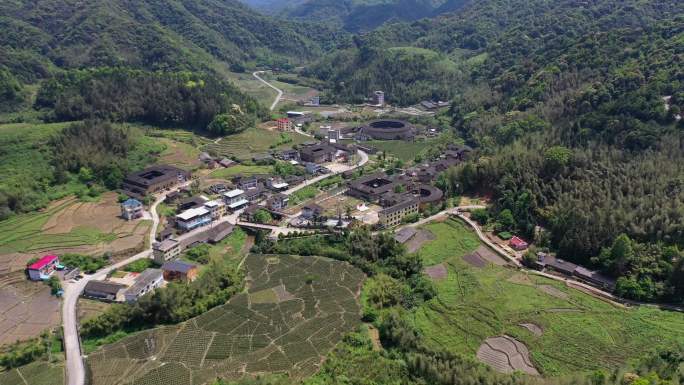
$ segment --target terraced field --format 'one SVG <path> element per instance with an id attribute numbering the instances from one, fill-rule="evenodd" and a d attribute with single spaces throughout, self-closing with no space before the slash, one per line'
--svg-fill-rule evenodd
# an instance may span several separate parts
<path id="1" fill-rule="evenodd" d="M 256 154 L 266 153 L 272 146 L 276 148 L 285 147 L 290 147 L 296 144 L 301 144 L 311 139 L 307 137 L 293 132 L 282 134 L 278 132 L 259 128 L 253 128 L 245 131 L 239 134 L 228 136 L 223 138 L 217 143 L 210 143 L 203 146 L 201 150 L 220 156 L 231 157 L 235 157 L 241 160 L 249 160 Z"/>
<path id="2" fill-rule="evenodd" d="M 533 373 L 536 369 L 544 376 L 563 375 L 600 369 L 614 369 L 633 359 L 648 354 L 650 350 L 684 342 L 684 314 L 643 307 L 629 309 L 613 305 L 549 279 L 490 263 L 476 266 L 462 257 L 479 247 L 477 242 L 473 243 L 474 234 L 451 220 L 443 223 L 433 223 L 427 226 L 437 238 L 424 244 L 418 252 L 427 263 L 440 263 L 446 267 L 446 276 L 433 280 L 437 291 L 437 297 L 417 308 L 410 318 L 430 346 L 475 359 L 478 357 L 500 371 L 507 372 L 516 369 Z M 519 341 L 515 349 L 498 349 L 504 339 Z M 529 361 L 520 362 L 520 358 L 528 356 L 525 349 L 529 349 Z"/>
<path id="3" fill-rule="evenodd" d="M 5 385 L 62 385 L 64 382 L 63 366 L 50 364 L 42 361 L 38 361 L 6 372 L 0 373 L 0 384 Z"/>
<path id="4" fill-rule="evenodd" d="M 358 270 L 345 263 L 316 257 L 274 256 L 269 257 L 253 255 L 246 259 L 248 291 L 234 297 L 226 304 L 178 326 L 157 328 L 131 336 L 111 345 L 107 345 L 90 355 L 86 362 L 94 385 L 130 384 L 135 385 L 170 384 L 201 385 L 219 378 L 236 379 L 248 374 L 271 373 L 286 373 L 292 378 L 301 378 L 316 372 L 323 358 L 342 337 L 360 324 L 358 297 L 364 275 Z"/>
<path id="5" fill-rule="evenodd" d="M 118 217 L 121 212 L 114 193 L 105 193 L 98 202 L 80 202 L 73 196 L 54 202 L 46 209 L 39 212 L 19 215 L 0 223 L 0 261 L 4 261 L 1 255 L 13 253 L 23 253 L 29 257 L 46 252 L 54 253 L 67 252 L 80 252 L 86 254 L 93 254 L 106 251 L 117 252 L 141 246 L 150 223 L 147 221 L 126 221 Z"/>

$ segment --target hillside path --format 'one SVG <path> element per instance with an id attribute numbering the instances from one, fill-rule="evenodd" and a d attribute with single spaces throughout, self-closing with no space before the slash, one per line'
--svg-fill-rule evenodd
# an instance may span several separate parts
<path id="1" fill-rule="evenodd" d="M 267 71 L 255 71 L 252 75 L 258 80 L 263 83 L 277 92 L 277 95 L 274 101 L 270 107 L 270 111 L 276 110 L 275 109 L 277 105 L 280 101 L 283 95 L 283 91 L 265 80 L 258 75 Z"/>

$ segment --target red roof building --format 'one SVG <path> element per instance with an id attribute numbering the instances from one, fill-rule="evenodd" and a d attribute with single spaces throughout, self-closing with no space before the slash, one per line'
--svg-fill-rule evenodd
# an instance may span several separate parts
<path id="1" fill-rule="evenodd" d="M 30 265 L 27 268 L 30 280 L 43 280 L 48 278 L 54 271 L 56 267 L 59 263 L 58 257 L 54 255 L 46 255 Z"/>
<path id="2" fill-rule="evenodd" d="M 515 236 L 511 238 L 509 242 L 509 246 L 515 250 L 519 251 L 524 250 L 528 248 L 528 243 L 522 239 L 516 236 Z"/>

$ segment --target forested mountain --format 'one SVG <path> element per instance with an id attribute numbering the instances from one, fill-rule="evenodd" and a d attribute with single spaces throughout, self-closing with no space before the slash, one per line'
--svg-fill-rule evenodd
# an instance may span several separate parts
<path id="1" fill-rule="evenodd" d="M 218 60 L 235 65 L 247 63 L 283 63 L 289 60 L 303 60 L 320 54 L 322 45 L 333 45 L 338 36 L 334 29 L 318 25 L 316 34 L 305 33 L 311 27 L 306 24 L 271 19 L 256 12 L 236 0 L 95 0 L 84 2 L 61 0 L 8 0 L 0 3 L 0 67 L 7 67 L 14 76 L 23 81 L 30 82 L 45 75 L 55 66 L 65 68 L 79 68 L 97 66 L 125 66 L 155 70 L 195 70 L 213 68 Z"/>
<path id="2" fill-rule="evenodd" d="M 432 82 L 431 87 L 408 98 L 404 95 L 393 95 L 391 91 L 394 87 L 401 89 L 423 78 L 424 72 L 430 72 L 432 77 L 451 76 L 454 67 L 438 68 L 421 67 L 421 71 L 395 76 L 386 74 L 383 67 L 377 64 L 393 56 L 390 48 L 411 46 L 431 50 L 452 60 L 457 66 L 457 70 L 476 80 L 487 80 L 499 77 L 506 71 L 523 67 L 528 71 L 533 71 L 550 59 L 579 41 L 582 36 L 620 29 L 638 29 L 678 15 L 679 7 L 672 1 L 641 2 L 634 0 L 617 2 L 605 0 L 586 2 L 574 0 L 552 1 L 540 0 L 526 1 L 518 0 L 503 2 L 490 0 L 469 3 L 459 11 L 430 19 L 423 19 L 410 23 L 389 23 L 368 34 L 355 37 L 353 47 L 343 53 L 335 52 L 307 68 L 307 75 L 325 80 L 338 98 L 345 100 L 358 100 L 374 89 L 385 89 L 390 100 L 402 99 L 414 102 L 433 93 L 442 93 L 443 85 Z M 449 87 L 451 95 L 457 94 L 464 87 L 461 82 Z M 508 83 L 509 88 L 520 84 Z M 369 75 L 357 77 L 357 73 Z M 536 68 L 524 67 L 533 64 Z"/>
<path id="3" fill-rule="evenodd" d="M 459 190 L 491 194 L 496 202 L 492 220 L 533 239 L 537 224 L 544 227 L 539 242 L 557 251 L 565 258 L 601 269 L 618 278 L 618 293 L 636 299 L 668 298 L 679 302 L 684 296 L 684 284 L 680 284 L 683 267 L 681 251 L 684 246 L 684 141 L 681 122 L 675 119 L 684 104 L 684 21 L 676 1 L 574 1 L 477 1 L 452 14 L 410 23 L 392 23 L 366 35 L 355 38 L 353 47 L 322 59 L 305 70 L 305 74 L 326 81 L 331 99 L 360 101 L 373 89 L 386 90 L 386 98 L 397 104 L 411 104 L 425 98 L 453 98 L 450 114 L 454 125 L 467 142 L 479 149 L 480 157 L 450 175 Z M 396 56 L 397 48 L 414 56 L 403 61 Z M 424 60 L 429 52 L 433 61 Z"/>
<path id="4" fill-rule="evenodd" d="M 470 0 L 243 0 L 244 2 L 265 13 L 290 18 L 323 22 L 327 24 L 333 23 L 347 30 L 356 32 L 372 30 L 389 20 L 396 20 L 411 21 L 426 17 L 431 17 L 458 9 Z"/>

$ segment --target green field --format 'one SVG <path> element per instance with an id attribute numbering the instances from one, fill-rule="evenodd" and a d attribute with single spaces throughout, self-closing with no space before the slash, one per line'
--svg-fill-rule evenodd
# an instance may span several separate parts
<path id="1" fill-rule="evenodd" d="M 288 205 L 291 207 L 296 206 L 304 202 L 317 196 L 321 191 L 314 185 L 310 185 L 302 188 L 296 191 L 289 196 L 289 200 Z"/>
<path id="2" fill-rule="evenodd" d="M 241 175 L 246 176 L 258 174 L 269 174 L 273 172 L 273 167 L 269 165 L 237 165 L 227 168 L 220 168 L 213 171 L 209 174 L 209 178 L 216 178 L 229 179 L 237 175 Z"/>
<path id="3" fill-rule="evenodd" d="M 423 153 L 434 144 L 434 140 L 426 140 L 411 142 L 401 140 L 383 141 L 379 141 L 369 141 L 365 144 L 375 147 L 380 151 L 384 151 L 389 155 L 391 155 L 405 162 L 413 161 L 416 156 Z"/>
<path id="4" fill-rule="evenodd" d="M 92 385 L 120 383 L 138 384 L 193 385 L 205 384 L 218 378 L 235 379 L 251 374 L 280 372 L 288 374 L 293 379 L 303 378 L 316 372 L 325 354 L 340 341 L 343 335 L 355 329 L 360 323 L 360 308 L 355 294 L 363 281 L 363 273 L 345 263 L 316 257 L 274 256 L 252 255 L 245 262 L 251 284 L 247 292 L 236 295 L 226 304 L 176 326 L 162 327 L 142 332 L 125 338 L 114 344 L 107 345 L 88 355 L 86 363 L 90 371 Z"/>
<path id="5" fill-rule="evenodd" d="M 261 103 L 264 107 L 270 107 L 274 100 L 277 94 L 276 91 L 259 81 L 250 73 L 239 73 L 224 71 L 221 73 L 245 93 L 250 96 L 251 96 Z"/>
<path id="6" fill-rule="evenodd" d="M 447 258 L 454 256 L 461 256 L 473 251 L 481 244 L 476 234 L 471 231 L 466 225 L 459 221 L 451 220 L 441 223 L 431 223 L 421 227 L 429 231 L 437 238 L 423 245 L 419 251 L 422 260 L 425 266 L 431 266 L 442 262 Z"/>
<path id="7" fill-rule="evenodd" d="M 222 138 L 218 144 L 214 143 L 209 143 L 202 147 L 203 151 L 216 154 L 219 156 L 232 157 L 242 160 L 250 160 L 254 155 L 266 153 L 272 148 L 284 148 L 309 141 L 310 138 L 293 132 L 283 133 L 257 128 L 251 128 L 243 132 Z"/>
<path id="8" fill-rule="evenodd" d="M 435 282 L 439 295 L 413 312 L 410 317 L 429 345 L 473 358 L 479 346 L 486 338 L 505 334 L 514 337 L 528 346 L 533 361 L 539 371 L 546 376 L 561 375 L 589 371 L 600 368 L 615 368 L 634 358 L 641 357 L 653 349 L 684 341 L 684 314 L 667 312 L 645 307 L 627 309 L 613 305 L 568 287 L 556 281 L 512 269 L 492 265 L 482 268 L 472 267 L 461 258 L 464 254 L 473 248 L 472 242 L 475 236 L 462 227 L 448 222 L 427 226 L 439 238 L 425 244 L 420 252 L 427 260 L 426 265 L 443 260 L 448 268 L 448 278 Z M 532 322 L 544 330 L 539 338 L 519 325 Z"/>
<path id="9" fill-rule="evenodd" d="M 64 384 L 64 370 L 62 365 L 51 364 L 43 361 L 38 361 L 6 372 L 0 373 L 0 384 L 5 385 L 60 385 Z"/>
<path id="10" fill-rule="evenodd" d="M 245 245 L 247 238 L 247 234 L 239 227 L 235 227 L 232 233 L 222 241 L 209 247 L 208 251 L 210 260 L 222 258 L 229 259 L 235 268 L 246 254 L 241 252 L 244 245 Z"/>

